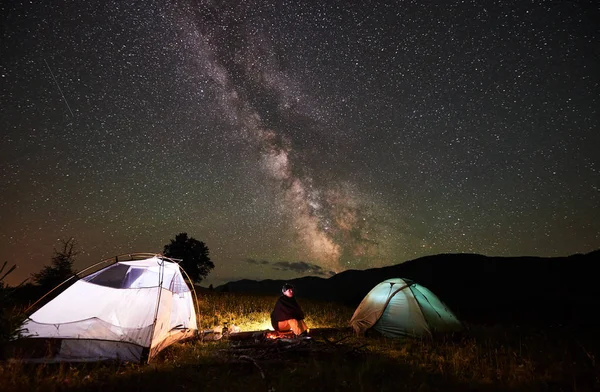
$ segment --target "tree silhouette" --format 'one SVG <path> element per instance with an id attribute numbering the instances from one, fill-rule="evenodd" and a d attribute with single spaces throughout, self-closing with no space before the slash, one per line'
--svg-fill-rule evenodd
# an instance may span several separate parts
<path id="1" fill-rule="evenodd" d="M 179 233 L 169 244 L 165 245 L 163 254 L 168 257 L 181 260 L 180 265 L 189 276 L 193 283 L 200 283 L 202 279 L 206 277 L 214 267 L 214 265 L 209 256 L 209 250 L 203 242 L 197 240 L 192 237 L 188 237 L 188 233 Z"/>
<path id="2" fill-rule="evenodd" d="M 45 265 L 40 272 L 31 274 L 32 280 L 37 284 L 48 289 L 52 289 L 76 273 L 73 269 L 73 264 L 75 260 L 75 256 L 79 253 L 76 249 L 76 242 L 72 237 L 67 240 L 61 240 L 62 244 L 62 248 L 58 251 L 55 247 L 50 267 Z"/>
<path id="3" fill-rule="evenodd" d="M 14 288 L 9 287 L 4 281 L 5 278 L 16 269 L 16 265 L 14 265 L 5 272 L 4 271 L 8 263 L 6 260 L 0 269 L 0 304 L 3 304 L 0 307 L 0 354 L 3 350 L 5 345 L 18 334 L 20 326 L 23 320 L 22 314 L 14 309 Z"/>

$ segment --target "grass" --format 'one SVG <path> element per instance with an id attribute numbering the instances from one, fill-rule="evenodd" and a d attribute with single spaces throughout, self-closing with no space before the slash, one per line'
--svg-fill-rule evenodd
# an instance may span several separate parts
<path id="1" fill-rule="evenodd" d="M 209 292 L 201 296 L 198 301 L 199 326 L 200 330 L 211 329 L 219 325 L 229 324 L 228 326 L 236 325 L 244 331 L 257 331 L 271 328 L 270 315 L 278 296 L 258 296 L 233 293 L 224 294 Z M 299 299 L 306 316 L 305 322 L 312 328 L 336 328 L 347 325 L 353 313 L 353 309 L 341 307 L 332 303 L 317 302 Z"/>
<path id="2" fill-rule="evenodd" d="M 244 391 L 308 391 L 312 390 L 353 391 L 405 390 L 412 391 L 495 391 L 506 390 L 539 391 L 587 391 L 600 389 L 600 367 L 596 360 L 598 345 L 594 331 L 566 328 L 541 328 L 486 326 L 470 326 L 465 334 L 438 340 L 394 340 L 377 337 L 356 337 L 341 329 L 325 335 L 316 335 L 312 341 L 292 347 L 281 342 L 273 342 L 271 347 L 252 347 L 252 343 L 237 342 L 225 340 L 204 342 L 198 340 L 173 345 L 165 350 L 149 365 L 114 363 L 34 365 L 13 361 L 0 364 L 0 389 L 4 391 L 118 391 L 122 390 L 145 391 L 163 390 Z M 202 295 L 199 305 L 199 323 L 201 331 L 226 324 L 238 326 L 242 331 L 267 329 L 270 312 L 277 298 L 234 294 L 207 293 Z M 307 324 L 312 328 L 345 328 L 354 310 L 334 304 L 300 300 L 307 316 Z"/>

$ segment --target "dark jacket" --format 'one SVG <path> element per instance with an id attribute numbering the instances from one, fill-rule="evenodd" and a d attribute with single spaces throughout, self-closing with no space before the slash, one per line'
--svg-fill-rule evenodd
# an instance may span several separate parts
<path id="1" fill-rule="evenodd" d="M 278 330 L 277 326 L 279 321 L 283 321 L 291 319 L 304 320 L 304 314 L 300 306 L 296 301 L 294 297 L 289 297 L 282 295 L 277 301 L 274 309 L 271 315 L 271 323 L 274 329 Z"/>

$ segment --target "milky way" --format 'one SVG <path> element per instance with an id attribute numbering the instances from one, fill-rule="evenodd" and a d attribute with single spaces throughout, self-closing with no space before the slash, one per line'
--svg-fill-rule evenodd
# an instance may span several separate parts
<path id="1" fill-rule="evenodd" d="M 246 10 L 226 8 L 233 14 L 206 28 L 208 17 L 200 18 L 188 8 L 175 23 L 183 27 L 181 36 L 190 50 L 189 56 L 196 56 L 198 69 L 210 77 L 223 114 L 242 139 L 254 148 L 259 155 L 259 166 L 273 182 L 274 190 L 277 194 L 280 211 L 289 217 L 289 223 L 294 234 L 299 240 L 307 259 L 337 273 L 345 268 L 340 263 L 340 257 L 346 248 L 354 248 L 357 242 L 367 239 L 368 231 L 363 233 L 366 218 L 359 213 L 361 207 L 353 195 L 334 181 L 318 184 L 311 174 L 303 149 L 294 148 L 294 140 L 284 131 L 298 123 L 305 123 L 305 134 L 313 131 L 311 123 L 322 126 L 318 120 L 328 113 L 322 113 L 310 103 L 311 97 L 300 88 L 300 83 L 284 72 L 260 30 L 240 16 Z M 228 13 L 220 9 L 207 6 L 199 6 L 200 10 L 217 18 Z M 224 43 L 235 46 L 234 52 L 226 51 L 225 59 L 221 59 L 223 49 L 218 47 Z M 220 26 L 232 26 L 233 31 L 227 31 L 226 38 L 215 32 Z M 261 106 L 261 102 L 271 101 L 269 107 Z M 372 242 L 362 241 L 362 247 Z M 271 121 L 262 118 L 271 117 Z"/>
<path id="2" fill-rule="evenodd" d="M 347 269 L 377 267 L 441 252 L 552 256 L 591 251 L 600 247 L 600 200 L 598 100 L 598 7 L 592 3 L 502 2 L 488 6 L 472 2 L 322 2 L 252 1 L 94 2 L 3 5 L 0 108 L 4 141 L 1 147 L 0 251 L 20 267 L 13 280 L 21 280 L 47 263 L 61 238 L 75 237 L 82 251 L 77 268 L 112 255 L 136 251 L 157 252 L 182 230 L 206 243 L 216 266 L 208 281 L 217 283 L 240 278 L 289 278 L 304 275 L 328 276 Z"/>

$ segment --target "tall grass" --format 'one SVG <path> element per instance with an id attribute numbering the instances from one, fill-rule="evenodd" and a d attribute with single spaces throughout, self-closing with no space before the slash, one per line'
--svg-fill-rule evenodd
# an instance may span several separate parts
<path id="1" fill-rule="evenodd" d="M 211 342 L 197 340 L 173 345 L 165 350 L 149 365 L 109 363 L 85 364 L 29 365 L 15 361 L 0 364 L 0 390 L 15 391 L 27 390 L 34 391 L 84 390 L 111 391 L 127 390 L 282 391 L 309 390 L 354 391 L 407 390 L 421 391 L 510 390 L 537 391 L 586 391 L 600 388 L 600 367 L 596 360 L 598 345 L 594 330 L 558 328 L 545 329 L 520 327 L 470 326 L 466 333 L 433 340 L 411 339 L 395 340 L 378 337 L 355 337 L 345 330 L 354 309 L 331 304 L 299 299 L 311 328 L 340 328 L 339 332 L 324 336 L 316 335 L 300 349 L 271 341 L 275 348 L 250 342 L 244 356 L 238 355 L 241 342 L 224 339 Z M 243 332 L 269 328 L 269 316 L 277 297 L 216 293 L 201 295 L 198 314 L 200 329 L 211 329 L 225 324 L 238 326 Z"/>
<path id="2" fill-rule="evenodd" d="M 271 329 L 270 314 L 279 296 L 262 296 L 232 293 L 219 293 L 209 292 L 199 297 L 198 304 L 199 309 L 198 314 L 199 328 L 203 330 L 225 325 L 235 325 L 243 331 L 255 331 Z M 337 328 L 347 326 L 354 310 L 336 304 L 297 299 L 306 314 L 305 321 L 310 328 Z"/>

